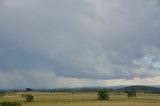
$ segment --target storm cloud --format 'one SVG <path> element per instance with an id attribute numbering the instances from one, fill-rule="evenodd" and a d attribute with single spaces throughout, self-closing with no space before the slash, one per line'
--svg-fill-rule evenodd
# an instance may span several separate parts
<path id="1" fill-rule="evenodd" d="M 82 80 L 112 80 L 127 79 L 131 80 L 135 78 L 145 78 L 160 77 L 160 41 L 159 43 L 160 35 L 160 4 L 159 0 L 141 0 L 137 1 L 133 0 L 127 1 L 129 0 L 44 0 L 2 0 L 0 3 L 0 75 L 3 74 L 4 76 L 16 78 L 17 74 L 14 73 L 19 73 L 18 76 L 23 78 L 23 81 L 27 83 L 31 82 L 28 78 L 32 78 L 33 86 L 36 83 L 38 87 L 38 77 L 35 77 L 35 72 L 39 77 L 43 77 L 41 73 L 48 75 L 48 78 L 56 77 L 77 79 Z M 59 84 L 57 80 L 50 83 L 57 85 Z M 9 83 L 11 79 L 5 79 L 8 83 Z M 49 73 L 53 73 L 53 76 L 50 76 Z"/>

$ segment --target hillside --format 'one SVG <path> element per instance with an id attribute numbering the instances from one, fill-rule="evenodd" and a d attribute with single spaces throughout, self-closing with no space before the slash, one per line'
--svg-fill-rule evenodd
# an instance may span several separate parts
<path id="1" fill-rule="evenodd" d="M 129 87 L 125 87 L 118 90 L 125 91 L 134 91 L 138 92 L 151 93 L 160 93 L 160 89 L 155 87 L 149 86 L 127 86 Z"/>

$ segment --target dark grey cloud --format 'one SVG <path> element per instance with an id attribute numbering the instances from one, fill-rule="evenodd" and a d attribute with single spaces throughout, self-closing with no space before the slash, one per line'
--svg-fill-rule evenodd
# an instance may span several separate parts
<path id="1" fill-rule="evenodd" d="M 142 0 L 138 1 L 118 0 L 67 0 L 64 1 L 60 0 L 33 0 L 35 1 L 27 0 L 13 0 L 15 1 L 6 0 L 3 4 L 0 9 L 0 51 L 1 63 L 0 67 L 2 71 L 12 72 L 16 70 L 23 72 L 34 70 L 38 73 L 38 70 L 52 70 L 55 74 L 59 76 L 80 78 L 81 79 L 85 78 L 92 79 L 130 79 L 136 77 L 151 77 L 160 75 L 159 65 L 160 55 L 159 31 L 160 23 L 160 15 L 159 0 Z M 151 59 L 147 60 L 146 57 L 154 57 Z"/>

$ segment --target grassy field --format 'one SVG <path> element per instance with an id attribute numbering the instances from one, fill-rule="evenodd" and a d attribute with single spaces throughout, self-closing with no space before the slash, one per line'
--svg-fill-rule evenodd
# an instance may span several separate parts
<path id="1" fill-rule="evenodd" d="M 22 92 L 21 93 L 9 94 L 8 94 L 5 96 L 0 98 L 0 102 L 7 101 L 15 101 L 20 102 L 24 105 L 21 106 L 160 106 L 160 95 L 156 94 L 139 94 L 138 93 L 137 98 L 132 98 L 128 99 L 126 95 L 127 94 L 120 93 L 122 94 L 110 93 L 110 100 L 97 100 L 97 93 L 73 93 L 75 94 L 67 93 L 54 93 L 36 92 L 30 92 L 28 93 L 34 95 L 34 101 L 29 103 L 24 101 L 26 100 L 20 96 L 23 94 L 27 94 Z"/>

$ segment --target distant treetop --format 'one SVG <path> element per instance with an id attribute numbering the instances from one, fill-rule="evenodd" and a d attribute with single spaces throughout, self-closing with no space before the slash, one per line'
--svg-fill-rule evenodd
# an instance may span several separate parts
<path id="1" fill-rule="evenodd" d="M 27 92 L 32 91 L 34 90 L 30 88 L 26 88 L 25 91 Z"/>

